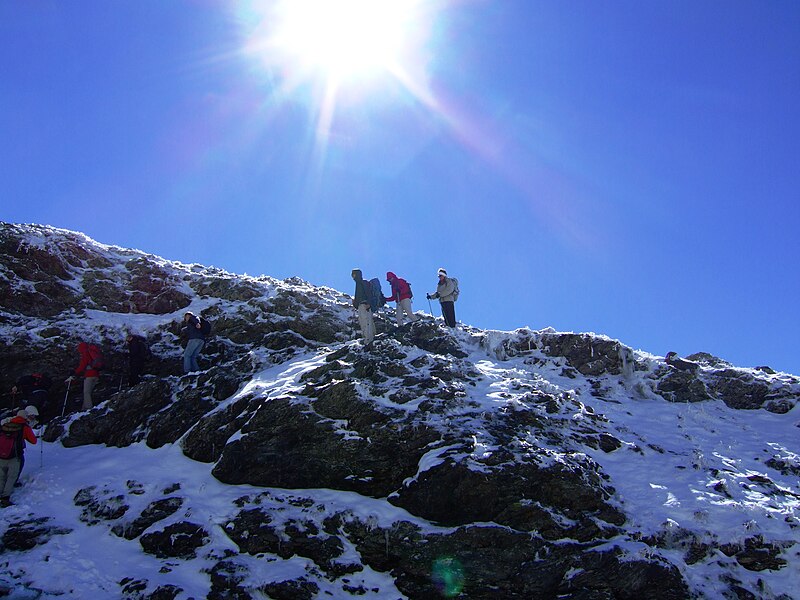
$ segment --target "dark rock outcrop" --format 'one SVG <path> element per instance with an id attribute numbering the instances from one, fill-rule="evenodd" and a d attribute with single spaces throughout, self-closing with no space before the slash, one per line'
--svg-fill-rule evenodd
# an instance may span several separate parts
<path id="1" fill-rule="evenodd" d="M 633 410 L 633 401 L 659 402 L 683 417 L 675 403 L 710 403 L 721 410 L 765 410 L 782 416 L 798 403 L 800 379 L 768 369 L 739 369 L 708 353 L 691 354 L 692 370 L 682 370 L 600 335 L 544 331 L 486 332 L 466 326 L 450 331 L 428 316 L 398 329 L 386 315 L 376 315 L 378 335 L 370 349 L 355 340 L 349 296 L 296 279 L 237 277 L 218 269 L 173 263 L 139 252 L 100 245 L 81 235 L 45 227 L 0 224 L 0 323 L 10 332 L 4 341 L 0 387 L 7 389 L 34 365 L 56 378 L 43 418 L 49 423 L 43 438 L 68 448 L 100 444 L 122 448 L 144 441 L 152 449 L 178 443 L 186 458 L 205 463 L 218 482 L 271 489 L 249 492 L 214 523 L 198 516 L 193 485 L 155 486 L 128 478 L 81 487 L 74 496 L 83 528 L 116 534 L 115 544 L 134 544 L 160 561 L 161 575 L 175 568 L 176 560 L 202 559 L 210 598 L 304 598 L 357 596 L 427 598 L 651 598 L 655 600 L 693 597 L 684 574 L 697 564 L 728 578 L 731 597 L 756 597 L 759 587 L 732 572 L 780 572 L 793 564 L 789 541 L 752 533 L 742 543 L 704 529 L 700 510 L 692 516 L 697 522 L 642 532 L 613 479 L 613 465 L 681 453 L 641 437 L 630 422 L 608 409 Z M 713 479 L 699 493 L 733 502 L 741 492 L 784 500 L 800 496 L 784 479 L 800 471 L 793 451 L 774 442 L 757 461 L 765 472 L 732 473 L 704 465 L 703 453 L 693 448 L 673 467 Z M 85 338 L 101 344 L 108 363 L 92 410 L 78 414 L 79 383 L 67 389 L 59 379 L 76 365 L 75 345 Z M 213 322 L 213 333 L 200 358 L 202 373 L 181 374 L 181 315 L 189 306 Z M 22 552 L 70 531 L 38 518 L 9 522 L 1 537 L 4 552 Z M 126 388 L 125 328 L 142 326 L 153 353 L 143 384 Z M 175 585 L 156 585 L 157 578 L 137 575 L 116 581 L 124 598 L 171 600 L 189 592 Z M 304 567 L 282 581 L 254 577 L 253 560 Z"/>
<path id="2" fill-rule="evenodd" d="M 196 557 L 198 549 L 209 542 L 209 535 L 201 525 L 183 521 L 168 526 L 162 530 L 143 535 L 139 538 L 142 547 L 145 552 L 160 558 L 177 558 L 188 560 Z"/>

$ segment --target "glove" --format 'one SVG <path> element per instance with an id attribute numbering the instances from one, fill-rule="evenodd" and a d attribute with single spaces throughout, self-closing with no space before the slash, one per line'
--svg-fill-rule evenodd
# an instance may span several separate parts
<path id="1" fill-rule="evenodd" d="M 432 296 L 429 292 L 427 295 L 426 293 L 426 297 L 428 300 L 432 299 Z"/>

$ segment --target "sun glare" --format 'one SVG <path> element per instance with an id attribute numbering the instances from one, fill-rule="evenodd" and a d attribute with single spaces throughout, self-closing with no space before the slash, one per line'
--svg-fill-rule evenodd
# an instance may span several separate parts
<path id="1" fill-rule="evenodd" d="M 332 79 L 339 83 L 351 79 L 397 70 L 409 50 L 415 0 L 281 0 L 251 41 L 251 49 L 271 65 L 293 73 L 303 73 L 303 77 Z"/>
<path id="2" fill-rule="evenodd" d="M 335 2 L 320 0 L 293 0 L 286 5 L 287 9 L 276 40 L 278 46 L 303 66 L 313 69 L 318 69 L 337 78 L 363 74 L 367 71 L 389 68 L 398 61 L 402 46 L 404 21 L 400 8 L 403 3 L 378 0 L 342 0 Z"/>
<path id="3" fill-rule="evenodd" d="M 380 106 L 400 98 L 400 89 L 430 109 L 437 110 L 436 102 L 430 92 L 427 71 L 431 53 L 429 36 L 444 0 L 242 0 L 238 5 L 238 17 L 246 32 L 242 52 L 263 72 L 270 104 L 278 106 L 285 102 L 300 102 L 309 106 L 314 115 L 314 163 L 323 164 L 339 114 L 373 100 Z"/>

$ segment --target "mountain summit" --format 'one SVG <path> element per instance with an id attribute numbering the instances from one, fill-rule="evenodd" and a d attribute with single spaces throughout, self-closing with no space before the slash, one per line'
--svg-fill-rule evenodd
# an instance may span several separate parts
<path id="1" fill-rule="evenodd" d="M 0 388 L 7 393 L 19 378 L 34 371 L 48 373 L 57 381 L 43 410 L 43 444 L 28 447 L 21 483 L 0 521 L 0 594 L 15 598 L 237 599 L 398 598 L 574 599 L 793 598 L 800 587 L 800 437 L 797 425 L 800 378 L 764 367 L 744 370 L 703 352 L 682 363 L 633 349 L 605 336 L 544 330 L 488 331 L 462 325 L 453 331 L 431 316 L 397 329 L 388 315 L 377 315 L 377 340 L 367 349 L 358 339 L 354 312 L 348 295 L 295 278 L 248 277 L 97 243 L 82 234 L 44 226 L 4 224 L 0 224 Z M 102 347 L 106 363 L 91 411 L 81 411 L 63 380 L 77 362 L 76 346 L 83 340 Z M 186 310 L 213 322 L 213 334 L 200 358 L 201 372 L 182 375 L 180 324 Z M 127 385 L 125 334 L 143 335 L 151 351 L 143 383 Z M 9 411 L 18 398 L 5 394 Z"/>

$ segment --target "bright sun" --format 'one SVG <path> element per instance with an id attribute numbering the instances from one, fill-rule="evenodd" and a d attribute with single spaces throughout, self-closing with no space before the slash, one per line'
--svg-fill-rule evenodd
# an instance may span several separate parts
<path id="1" fill-rule="evenodd" d="M 398 62 L 403 47 L 405 23 L 402 1 L 380 0 L 291 0 L 285 4 L 286 10 L 276 38 L 277 45 L 303 65 L 313 69 L 319 69 L 328 75 L 339 79 L 379 69 L 388 69 Z"/>
<path id="2" fill-rule="evenodd" d="M 438 110 L 437 102 L 429 90 L 427 70 L 430 53 L 428 42 L 437 11 L 449 0 L 241 0 L 239 16 L 248 34 L 243 51 L 260 65 L 267 77 L 270 102 L 276 107 L 287 101 L 301 101 L 313 110 L 315 131 L 313 156 L 322 162 L 330 145 L 338 114 L 375 99 L 381 107 L 399 97 L 397 90 L 404 91 L 430 109 Z"/>
<path id="3" fill-rule="evenodd" d="M 280 0 L 265 19 L 250 44 L 250 48 L 266 62 L 303 78 L 324 78 L 340 84 L 346 80 L 368 76 L 384 71 L 395 73 L 401 68 L 407 54 L 412 51 L 416 10 L 420 0 Z"/>

